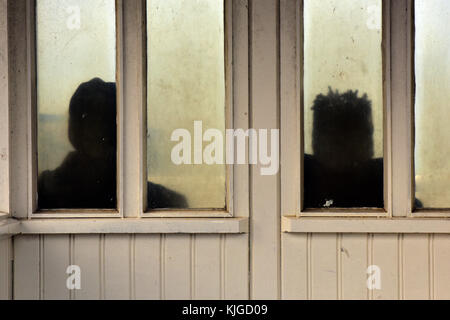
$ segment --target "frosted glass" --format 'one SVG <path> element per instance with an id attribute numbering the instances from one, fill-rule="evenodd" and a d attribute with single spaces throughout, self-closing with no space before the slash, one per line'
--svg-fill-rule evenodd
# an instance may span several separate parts
<path id="1" fill-rule="evenodd" d="M 450 44 L 450 39 L 448 35 L 450 31 L 450 2 L 446 0 L 415 0 L 415 70 L 416 84 L 415 107 L 415 173 L 416 197 L 421 203 L 415 204 L 419 207 L 430 208 L 450 208 L 450 115 L 449 111 L 450 105 L 450 56 L 449 52 Z"/>
<path id="2" fill-rule="evenodd" d="M 224 165 L 215 164 L 187 165 L 175 165 L 171 160 L 171 152 L 176 143 L 171 141 L 172 132 L 176 129 L 188 129 L 194 142 L 194 121 L 203 121 L 203 132 L 211 128 L 225 132 L 225 93 L 224 4 L 223 0 L 147 0 L 148 64 L 148 178 L 151 183 L 160 185 L 185 197 L 189 208 L 202 209 L 220 209 L 225 207 L 226 187 L 226 169 Z M 157 209 L 159 205 L 155 204 L 151 209 Z"/>
<path id="3" fill-rule="evenodd" d="M 36 4 L 37 82 L 38 132 L 38 147 L 39 199 L 42 209 L 69 208 L 115 208 L 116 204 L 115 194 L 116 112 L 115 90 L 116 64 L 116 33 L 115 0 L 38 0 Z M 108 163 L 98 163 L 98 167 L 107 167 L 111 168 L 104 178 L 97 178 L 103 184 L 107 183 L 108 187 L 98 191 L 98 197 L 108 199 L 102 202 L 82 200 L 87 190 L 86 186 L 91 186 L 88 174 L 98 160 L 91 161 L 86 157 L 78 155 L 89 153 L 89 157 L 100 157 L 105 155 L 94 154 L 109 149 Z M 74 121 L 76 114 L 82 109 L 86 109 L 78 122 L 84 121 L 85 125 L 77 127 L 74 137 L 69 139 L 69 128 L 70 116 Z M 66 174 L 68 170 L 74 172 L 74 165 L 83 173 L 76 178 Z M 75 115 L 69 116 L 69 109 L 72 99 L 77 100 L 73 102 Z M 105 114 L 95 114 L 94 109 L 100 110 L 100 106 L 104 107 Z M 70 169 L 66 170 L 70 161 Z"/>
<path id="4" fill-rule="evenodd" d="M 382 50 L 382 0 L 304 0 L 304 137 L 305 159 L 305 205 L 312 208 L 333 207 L 383 207 L 383 73 Z"/>

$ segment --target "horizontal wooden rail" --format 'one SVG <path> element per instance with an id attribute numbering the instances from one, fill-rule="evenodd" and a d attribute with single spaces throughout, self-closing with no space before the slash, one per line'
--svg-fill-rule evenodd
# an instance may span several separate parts
<path id="1" fill-rule="evenodd" d="M 371 218 L 341 218 L 343 217 L 329 218 L 296 217 L 285 216 L 282 220 L 282 231 L 286 233 L 371 233 L 394 234 L 428 234 L 432 233 L 443 234 L 450 234 L 450 219 L 401 218 L 396 219 L 382 218 L 377 219 Z"/>
<path id="2" fill-rule="evenodd" d="M 149 218 L 147 219 L 44 219 L 22 220 L 20 223 L 20 234 L 174 234 L 178 233 L 187 234 L 235 234 L 248 232 L 248 218 Z"/>

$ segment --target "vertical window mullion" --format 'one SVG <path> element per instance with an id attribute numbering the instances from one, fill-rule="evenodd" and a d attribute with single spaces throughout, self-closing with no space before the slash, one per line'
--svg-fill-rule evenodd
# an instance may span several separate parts
<path id="1" fill-rule="evenodd" d="M 391 127 L 388 129 L 391 133 L 390 140 L 392 151 L 392 215 L 395 217 L 406 217 L 411 212 L 412 200 L 413 202 L 411 189 L 412 181 L 412 119 L 412 53 L 411 46 L 412 0 L 391 1 L 391 39 L 390 44 L 391 66 L 391 110 L 390 119 Z"/>
<path id="2" fill-rule="evenodd" d="M 302 94 L 300 90 L 301 81 L 303 81 L 302 69 L 303 63 L 303 25 L 302 20 L 303 4 L 302 0 L 287 2 L 281 2 L 280 7 L 280 99 L 281 136 L 280 143 L 281 151 L 280 155 L 281 171 L 281 211 L 282 215 L 299 215 L 301 210 L 302 203 L 301 198 L 303 186 L 301 179 L 301 161 L 299 161 L 303 153 L 301 140 L 304 138 L 299 132 L 303 132 L 303 109 Z"/>
<path id="3" fill-rule="evenodd" d="M 124 217 L 138 217 L 144 211 L 145 199 L 144 194 L 146 194 L 144 181 L 146 164 L 145 150 L 146 136 L 146 107 L 145 98 L 146 94 L 145 83 L 146 72 L 145 47 L 145 1 L 126 1 L 118 0 L 118 7 L 123 9 L 122 18 L 118 20 L 123 24 L 118 28 L 122 36 L 118 44 L 119 54 L 118 61 L 120 62 L 118 75 L 118 79 L 120 91 L 119 95 L 120 107 L 119 121 L 120 143 L 119 149 L 120 155 L 119 160 L 121 171 L 120 195 L 119 206 Z"/>

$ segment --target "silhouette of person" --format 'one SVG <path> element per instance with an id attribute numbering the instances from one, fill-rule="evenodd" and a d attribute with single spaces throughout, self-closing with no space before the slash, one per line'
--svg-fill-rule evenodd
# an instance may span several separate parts
<path id="1" fill-rule="evenodd" d="M 313 155 L 305 154 L 304 169 L 304 196 L 305 208 L 322 208 L 326 207 L 345 208 L 360 208 L 364 207 L 377 208 L 384 208 L 383 185 L 383 158 L 373 158 L 373 129 L 371 103 L 366 95 L 358 98 L 358 92 L 348 91 L 342 94 L 330 88 L 328 95 L 321 94 L 316 97 L 312 110 L 314 111 L 312 140 Z"/>
<path id="2" fill-rule="evenodd" d="M 43 209 L 115 209 L 117 205 L 116 154 L 117 129 L 116 122 L 116 88 L 115 83 L 107 83 L 99 78 L 95 78 L 79 86 L 71 99 L 69 109 L 69 139 L 75 150 L 69 153 L 61 165 L 53 171 L 45 171 L 38 177 L 38 208 Z M 187 202 L 185 197 L 160 185 L 148 182 L 148 203 L 149 209 L 162 208 L 187 208 Z"/>

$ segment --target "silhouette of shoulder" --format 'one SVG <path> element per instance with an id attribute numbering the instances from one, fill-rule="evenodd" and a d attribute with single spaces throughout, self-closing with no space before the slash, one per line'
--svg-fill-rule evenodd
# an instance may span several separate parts
<path id="1" fill-rule="evenodd" d="M 188 208 L 188 204 L 186 198 L 182 195 L 165 187 L 161 185 L 150 182 L 147 183 L 148 209 L 170 209 L 168 208 L 177 209 L 183 209 Z"/>
<path id="2" fill-rule="evenodd" d="M 323 208 L 328 203 L 331 207 L 342 208 L 357 208 L 361 207 L 382 208 L 384 204 L 383 189 L 383 159 L 372 159 L 355 164 L 351 169 L 342 171 L 333 170 L 323 165 L 312 155 L 305 155 L 304 166 L 304 183 L 305 187 L 304 199 L 306 208 Z"/>
<path id="3" fill-rule="evenodd" d="M 84 157 L 77 152 L 71 152 L 66 157 L 62 164 L 54 170 L 48 170 L 41 173 L 38 180 L 38 191 L 39 189 L 38 204 L 39 208 L 48 209 L 62 209 L 66 208 L 75 209 L 113 209 L 116 205 L 116 187 L 114 171 L 100 163 L 95 163 Z"/>

